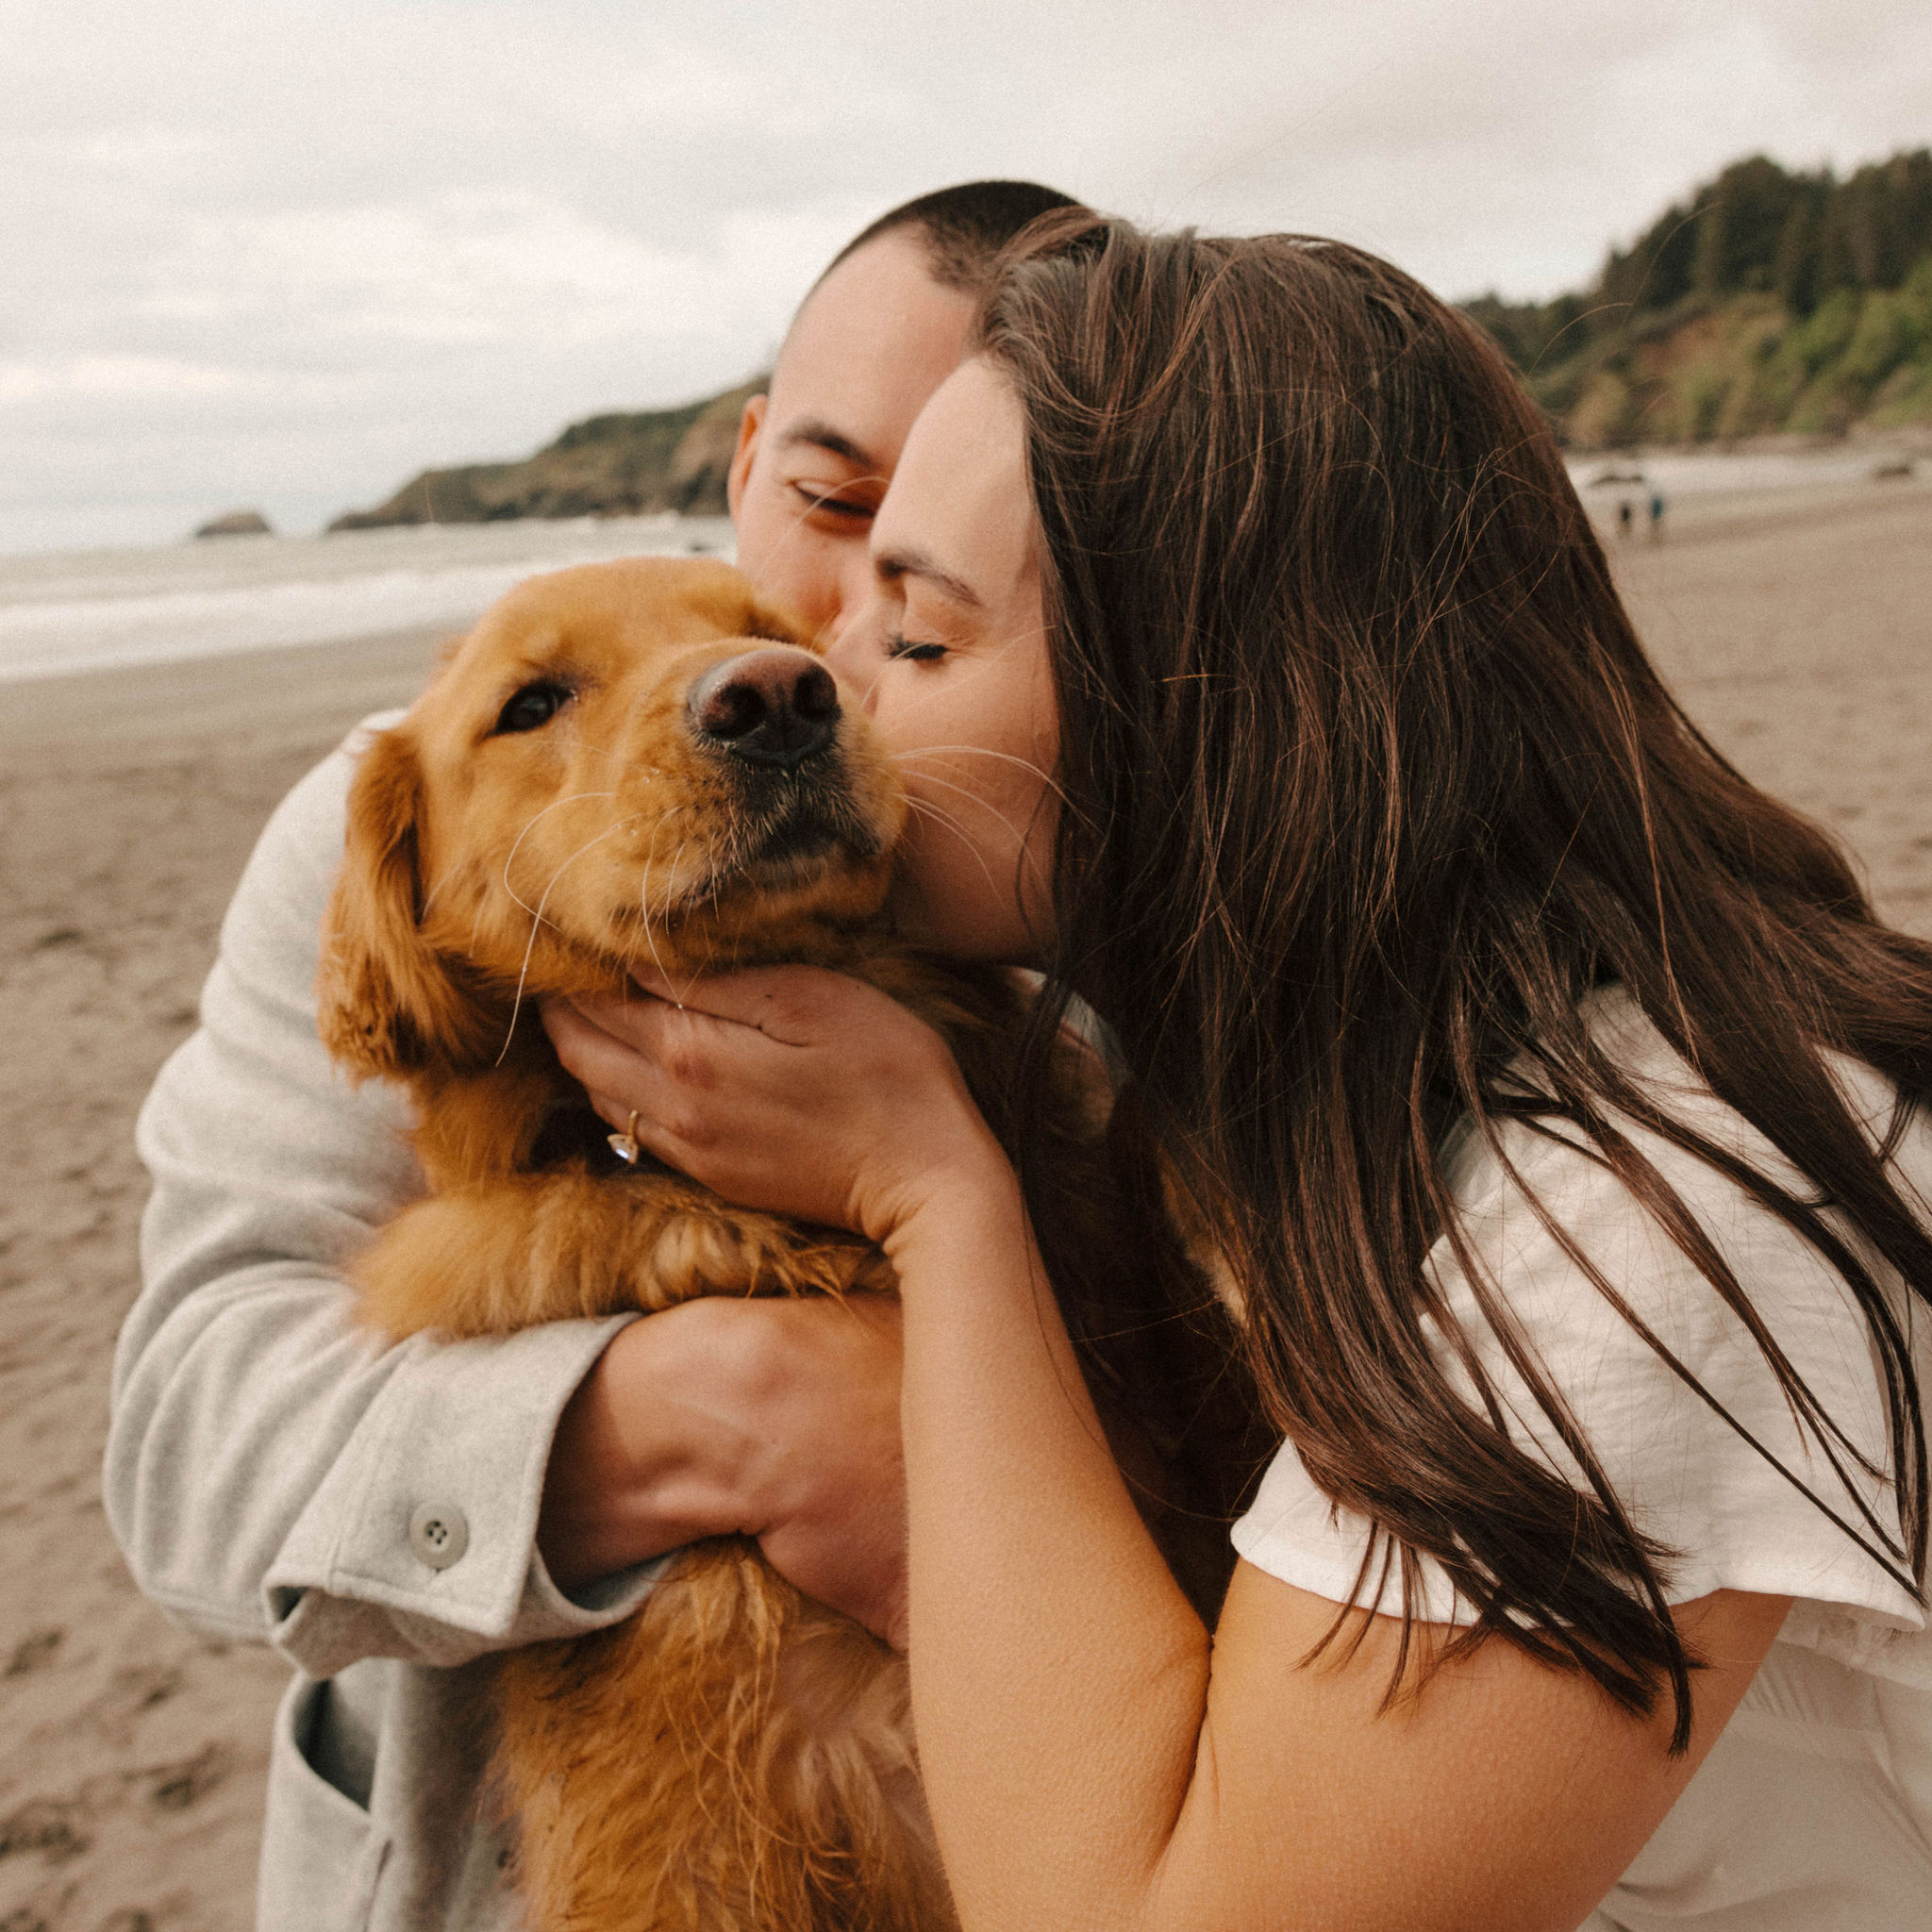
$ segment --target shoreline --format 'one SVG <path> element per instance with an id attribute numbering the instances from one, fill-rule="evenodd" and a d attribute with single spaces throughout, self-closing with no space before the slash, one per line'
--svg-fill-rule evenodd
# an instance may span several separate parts
<path id="1" fill-rule="evenodd" d="M 431 628 L 463 629 L 515 584 L 536 574 L 626 557 L 728 556 L 732 534 L 724 519 L 641 518 L 386 529 L 330 538 L 260 537 L 76 553 L 44 552 L 0 558 L 0 684 L 22 683 L 275 648 L 333 647 L 377 634 Z"/>
<path id="2" fill-rule="evenodd" d="M 1857 524 L 1895 504 L 1932 498 L 1932 458 L 1927 458 L 1907 476 L 1832 478 L 1772 488 L 1711 488 L 1666 495 L 1665 541 L 1680 545 L 1831 525 Z M 1626 495 L 1634 502 L 1645 492 L 1637 486 L 1592 485 L 1586 480 L 1577 492 L 1599 536 L 1613 552 L 1624 547 L 1617 533 L 1616 506 Z M 1627 457 L 1630 467 L 1641 468 L 1641 453 Z M 1641 532 L 1634 543 L 1640 547 L 1647 541 Z"/>
<path id="3" fill-rule="evenodd" d="M 144 750 L 158 761 L 178 758 L 187 747 L 205 741 L 217 748 L 240 736 L 254 745 L 334 742 L 367 713 L 409 703 L 434 668 L 442 645 L 459 633 L 444 625 L 385 631 L 325 643 L 281 646 L 0 682 L 0 752 L 42 765 L 58 758 L 138 759 Z"/>
<path id="4" fill-rule="evenodd" d="M 227 658 L 233 675 L 193 674 L 211 730 L 280 724 L 275 704 L 236 695 L 259 684 L 270 665 L 307 700 L 316 683 L 340 685 L 344 705 L 358 701 L 347 684 L 359 675 L 373 706 L 392 703 L 408 684 L 382 662 L 389 641 L 455 634 L 519 578 L 607 555 L 730 555 L 730 529 L 722 520 L 657 518 L 598 523 L 525 519 L 510 525 L 421 526 L 328 540 L 276 538 L 109 552 L 0 557 L 0 747 L 30 744 L 44 723 L 66 744 L 85 738 L 77 708 L 91 706 L 101 736 L 170 735 L 172 716 L 151 734 L 134 721 L 151 699 L 171 714 L 182 705 L 176 667 Z M 1663 491 L 1667 537 L 1681 543 L 1755 526 L 1811 525 L 1824 516 L 1857 516 L 1878 502 L 1932 489 L 1932 439 L 1906 474 L 1880 477 L 1878 456 L 1907 457 L 1903 446 L 1731 450 L 1646 448 L 1565 457 L 1581 501 L 1599 532 L 1616 538 L 1618 504 L 1633 503 L 1641 537 L 1652 486 Z"/>

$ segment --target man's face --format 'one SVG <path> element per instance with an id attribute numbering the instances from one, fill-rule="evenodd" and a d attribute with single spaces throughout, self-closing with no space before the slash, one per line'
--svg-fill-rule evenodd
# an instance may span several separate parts
<path id="1" fill-rule="evenodd" d="M 760 592 L 829 639 L 865 600 L 872 585 L 867 548 L 872 524 L 913 421 L 928 397 L 958 364 L 974 306 L 972 297 L 933 281 L 919 240 L 901 230 L 868 244 L 832 272 L 801 308 L 779 357 L 769 393 L 747 404 L 728 483 L 740 563 Z"/>

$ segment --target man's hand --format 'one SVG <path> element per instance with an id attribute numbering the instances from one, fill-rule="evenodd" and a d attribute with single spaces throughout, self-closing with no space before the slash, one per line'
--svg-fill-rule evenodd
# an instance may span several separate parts
<path id="1" fill-rule="evenodd" d="M 900 1327 L 898 1304 L 872 1295 L 845 1300 L 709 1297 L 644 1318 L 621 1331 L 566 1407 L 551 1451 L 538 1541 L 554 1580 L 566 1591 L 702 1537 L 738 1532 L 757 1537 L 769 1561 L 804 1593 L 847 1613 L 900 1648 L 906 1636 L 905 1488 L 899 1416 Z"/>

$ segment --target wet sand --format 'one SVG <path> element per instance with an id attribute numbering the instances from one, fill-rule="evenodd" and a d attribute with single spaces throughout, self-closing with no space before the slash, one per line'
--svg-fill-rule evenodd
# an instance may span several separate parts
<path id="1" fill-rule="evenodd" d="M 0 999 L 7 1016 L 0 1206 L 0 1927 L 8 1932 L 238 1932 L 249 1924 L 268 1718 L 286 1674 L 266 1651 L 211 1645 L 174 1626 L 133 1592 L 97 1500 L 110 1348 L 136 1285 L 136 1229 L 145 1187 L 130 1145 L 131 1121 L 157 1065 L 189 1030 L 223 908 L 259 824 L 286 788 L 364 711 L 407 698 L 432 660 L 432 638 L 417 634 L 0 688 Z M 1888 917 L 1932 936 L 1932 480 L 1685 503 L 1672 511 L 1663 543 L 1609 541 L 1641 628 L 1694 718 L 1747 774 L 1830 824 L 1858 855 Z"/>
<path id="2" fill-rule="evenodd" d="M 223 909 L 261 823 L 291 784 L 368 710 L 408 701 L 434 658 L 434 636 L 419 632 L 314 650 L 281 651 L 0 688 L 0 1004 L 7 1016 L 0 1164 L 9 1182 L 0 1199 L 0 1926 L 13 1932 L 241 1932 L 251 1924 L 269 1716 L 288 1672 L 267 1650 L 213 1645 L 174 1625 L 135 1593 L 105 1523 L 98 1492 L 111 1346 L 136 1286 L 136 1233 L 146 1183 L 131 1148 L 131 1122 L 158 1065 L 190 1030 Z"/>
<path id="3" fill-rule="evenodd" d="M 1720 497 L 1674 513 L 1662 544 L 1606 539 L 1640 634 L 1691 717 L 1747 777 L 1827 824 L 1860 860 L 1878 909 L 1890 922 L 1932 937 L 1932 465 L 1921 464 L 1925 480 L 1874 483 L 1752 502 Z"/>

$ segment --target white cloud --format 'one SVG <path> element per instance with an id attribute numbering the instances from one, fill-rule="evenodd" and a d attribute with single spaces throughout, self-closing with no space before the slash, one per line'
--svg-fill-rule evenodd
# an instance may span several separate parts
<path id="1" fill-rule="evenodd" d="M 116 401 L 224 394 L 258 386 L 260 379 L 246 373 L 153 357 L 104 355 L 73 357 L 62 360 L 0 362 L 0 404 L 66 398 L 108 398 Z"/>
<path id="2" fill-rule="evenodd" d="M 783 329 L 796 287 L 821 265 L 826 249 L 822 220 L 752 213 L 726 215 L 708 247 L 678 251 L 657 246 L 555 198 L 524 192 L 452 192 L 419 200 L 216 215 L 192 220 L 176 250 L 157 266 L 157 291 L 139 306 L 150 317 L 275 324 L 291 314 L 310 319 L 308 325 L 348 338 L 412 344 L 546 343 L 550 347 L 622 341 L 637 348 L 695 333 Z"/>
<path id="3" fill-rule="evenodd" d="M 1363 0 L 1344 9 L 1244 0 L 981 0 L 973 8 L 850 0 L 835 11 L 732 0 L 675 11 L 612 0 L 1 0 L 0 158 L 9 187 L 0 210 L 0 432 L 10 451 L 0 491 L 0 547 L 78 534 L 154 538 L 250 498 L 294 523 L 380 496 L 421 463 L 520 452 L 580 413 L 675 401 L 740 378 L 767 356 L 817 267 L 860 221 L 908 193 L 980 174 L 1031 175 L 1144 219 L 1338 233 L 1380 249 L 1448 292 L 1544 293 L 1575 282 L 1701 176 L 1749 149 L 1843 166 L 1932 138 L 1932 12 L 1915 0 L 1623 0 L 1613 8 L 1485 0 Z"/>

